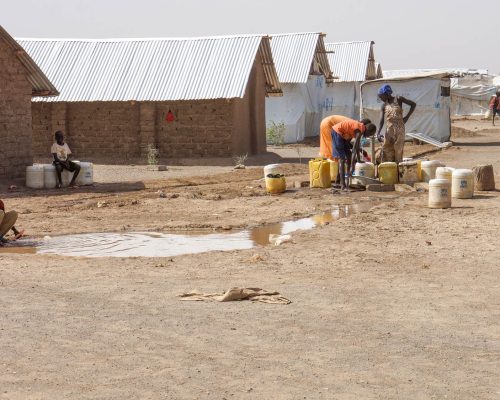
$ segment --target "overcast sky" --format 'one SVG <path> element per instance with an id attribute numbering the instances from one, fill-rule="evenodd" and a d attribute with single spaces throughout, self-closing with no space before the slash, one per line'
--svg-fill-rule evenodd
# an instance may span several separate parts
<path id="1" fill-rule="evenodd" d="M 15 37 L 100 38 L 131 37 L 175 37 L 220 35 L 246 33 L 323 32 L 327 34 L 326 42 L 361 40 L 375 40 L 375 56 L 384 69 L 460 67 L 471 68 L 486 68 L 492 73 L 500 73 L 500 35 L 497 26 L 498 4 L 494 2 L 455 0 L 346 0 L 342 1 L 328 0 L 305 1 L 289 0 L 2 0 L 0 24 Z"/>

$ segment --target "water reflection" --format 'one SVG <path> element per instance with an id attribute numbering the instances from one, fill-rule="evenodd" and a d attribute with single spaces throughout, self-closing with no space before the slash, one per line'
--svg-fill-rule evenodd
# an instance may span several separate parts
<path id="1" fill-rule="evenodd" d="M 69 256 L 100 257 L 165 257 L 189 254 L 196 254 L 211 251 L 225 251 L 247 249 L 257 246 L 270 245 L 270 235 L 284 235 L 300 230 L 308 230 L 337 220 L 348 216 L 354 213 L 367 211 L 373 204 L 369 203 L 334 207 L 332 211 L 315 215 L 311 217 L 262 226 L 236 233 L 222 234 L 201 234 L 193 235 L 140 232 L 124 233 L 94 233 L 60 236 L 46 239 L 39 243 L 37 247 L 6 247 L 0 248 L 0 253 L 26 253 L 53 254 Z"/>

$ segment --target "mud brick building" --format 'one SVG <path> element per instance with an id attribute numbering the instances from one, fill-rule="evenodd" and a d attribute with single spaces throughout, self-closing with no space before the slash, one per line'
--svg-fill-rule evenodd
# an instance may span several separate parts
<path id="1" fill-rule="evenodd" d="M 260 35 L 174 39 L 127 39 L 93 40 L 18 39 L 20 43 L 59 89 L 61 95 L 51 98 L 35 98 L 32 105 L 33 143 L 34 156 L 41 161 L 46 158 L 56 130 L 63 130 L 76 157 L 87 160 L 105 162 L 129 162 L 144 157 L 148 145 L 156 145 L 162 158 L 226 157 L 241 154 L 256 154 L 266 151 L 265 122 L 265 96 L 282 94 L 272 57 L 269 37 Z"/>
<path id="2" fill-rule="evenodd" d="M 22 178 L 25 174 L 25 167 L 33 163 L 32 138 L 32 123 L 31 102 L 32 96 L 46 96 L 59 94 L 55 88 L 18 43 L 0 26 L 0 181 L 5 181 L 17 178 Z"/>

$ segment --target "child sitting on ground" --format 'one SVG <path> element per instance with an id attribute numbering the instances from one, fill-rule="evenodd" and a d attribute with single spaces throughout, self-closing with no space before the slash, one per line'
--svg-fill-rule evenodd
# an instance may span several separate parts
<path id="1" fill-rule="evenodd" d="M 4 204 L 0 199 L 0 246 L 9 241 L 3 237 L 11 230 L 13 231 L 16 240 L 23 236 L 24 231 L 18 231 L 14 225 L 18 217 L 18 212 L 14 211 L 5 212 Z"/>

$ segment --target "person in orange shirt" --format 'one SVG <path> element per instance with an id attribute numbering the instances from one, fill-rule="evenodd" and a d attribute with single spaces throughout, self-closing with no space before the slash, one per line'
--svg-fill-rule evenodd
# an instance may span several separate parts
<path id="1" fill-rule="evenodd" d="M 371 123 L 366 124 L 350 119 L 346 119 L 333 126 L 332 135 L 332 156 L 339 160 L 339 170 L 341 189 L 346 191 L 347 187 L 345 178 L 346 166 L 347 161 L 347 168 L 348 176 L 352 175 L 354 169 L 355 159 L 360 160 L 361 142 L 361 137 L 371 137 L 376 131 L 376 126 Z M 351 151 L 350 141 L 355 138 L 355 142 Z"/>
<path id="2" fill-rule="evenodd" d="M 321 121 L 320 128 L 320 150 L 319 154 L 320 156 L 328 159 L 332 159 L 332 132 L 333 126 L 349 118 L 339 115 L 332 115 L 325 118 Z"/>
<path id="3" fill-rule="evenodd" d="M 332 159 L 332 134 L 333 126 L 350 118 L 340 115 L 332 115 L 325 118 L 321 121 L 320 128 L 320 149 L 319 154 L 320 156 L 328 159 Z M 366 118 L 359 121 L 365 125 L 372 122 Z"/>

